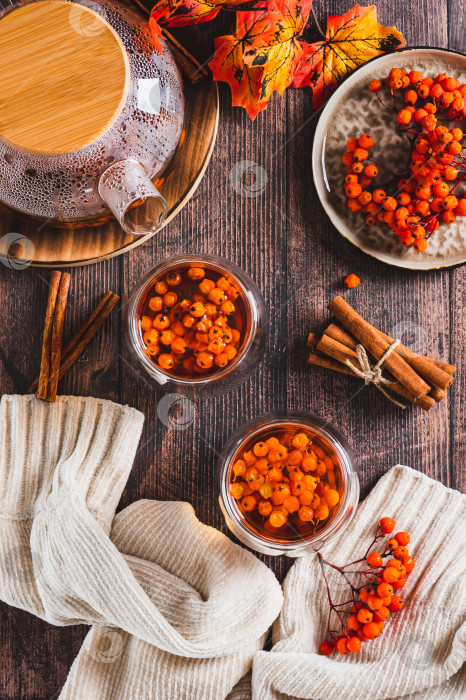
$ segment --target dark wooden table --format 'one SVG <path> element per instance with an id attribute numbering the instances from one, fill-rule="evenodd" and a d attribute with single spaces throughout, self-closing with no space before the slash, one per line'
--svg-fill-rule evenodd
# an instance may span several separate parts
<path id="1" fill-rule="evenodd" d="M 260 370 L 232 394 L 196 400 L 194 423 L 184 431 L 168 428 L 157 418 L 157 404 L 163 395 L 149 379 L 132 366 L 122 340 L 122 320 L 116 312 L 61 384 L 61 393 L 100 396 L 137 407 L 147 416 L 140 446 L 120 507 L 142 498 L 189 500 L 202 521 L 226 531 L 214 494 L 216 455 L 231 432 L 246 419 L 275 408 L 318 412 L 346 433 L 358 458 L 363 496 L 394 463 L 407 464 L 454 488 L 466 490 L 466 449 L 464 435 L 464 376 L 466 267 L 419 274 L 387 266 L 362 254 L 342 238 L 330 224 L 315 194 L 310 167 L 313 132 L 316 121 L 312 111 L 310 90 L 287 90 L 282 98 L 274 97 L 267 111 L 252 124 L 242 110 L 230 107 L 229 89 L 221 83 L 221 115 L 218 139 L 211 164 L 196 194 L 179 216 L 159 235 L 127 255 L 89 267 L 73 269 L 66 334 L 77 328 L 104 291 L 111 288 L 125 300 L 140 277 L 160 259 L 182 252 L 210 252 L 237 262 L 256 280 L 270 309 L 269 343 Z M 420 349 L 460 367 L 448 397 L 428 414 L 418 409 L 399 410 L 371 386 L 348 401 L 358 387 L 356 380 L 306 365 L 306 335 L 327 316 L 326 304 L 340 292 L 367 318 L 385 331 L 403 323 L 405 343 L 415 341 Z M 55 628 L 28 614 L 1 604 L 0 699 L 7 700 L 53 700 L 59 693 L 88 628 Z M 0 265 L 0 393 L 23 393 L 38 371 L 43 320 L 49 272 L 30 268 L 17 272 Z M 379 21 L 395 25 L 406 35 L 409 45 L 431 45 L 465 51 L 466 5 L 452 0 L 378 0 Z M 233 167 L 246 160 L 255 162 L 267 183 L 259 196 L 249 197 L 230 181 Z M 315 0 L 315 10 L 325 27 L 325 15 L 349 10 L 353 2 Z M 213 26 L 201 25 L 192 31 L 200 44 L 211 50 Z M 343 292 L 342 279 L 352 271 L 363 280 L 356 290 Z M 288 559 L 265 559 L 281 579 L 289 568 Z M 215 34 L 228 33 L 232 16 L 215 23 Z M 242 182 L 246 192 L 250 183 L 247 172 Z"/>

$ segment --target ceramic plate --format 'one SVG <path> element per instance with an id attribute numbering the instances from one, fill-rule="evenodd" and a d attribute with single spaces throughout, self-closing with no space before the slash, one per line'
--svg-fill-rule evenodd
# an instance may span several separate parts
<path id="1" fill-rule="evenodd" d="M 377 99 L 368 89 L 368 83 L 373 78 L 383 79 L 393 67 L 420 70 L 424 75 L 433 77 L 443 72 L 466 83 L 466 56 L 445 50 L 426 48 L 414 48 L 380 56 L 363 65 L 341 84 L 328 101 L 320 117 L 314 139 L 312 163 L 314 180 L 318 195 L 332 222 L 341 234 L 364 252 L 388 264 L 415 270 L 426 270 L 466 263 L 466 217 L 459 217 L 454 224 L 447 226 L 443 223 L 430 237 L 428 250 L 421 254 L 402 245 L 398 237 L 382 222 L 372 226 L 366 225 L 363 213 L 349 211 L 343 185 L 343 181 L 347 171 L 341 160 L 348 138 L 368 132 L 374 136 L 373 158 L 395 171 L 400 171 L 400 162 L 406 162 L 407 152 L 407 138 L 394 129 L 394 113 L 384 109 Z M 380 170 L 376 182 L 383 186 L 384 182 Z"/>

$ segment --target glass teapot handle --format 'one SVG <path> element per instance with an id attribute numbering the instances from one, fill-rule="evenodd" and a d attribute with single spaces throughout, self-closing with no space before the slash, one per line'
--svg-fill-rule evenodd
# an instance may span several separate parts
<path id="1" fill-rule="evenodd" d="M 140 163 L 134 160 L 122 160 L 114 163 L 107 168 L 100 177 L 98 185 L 99 194 L 116 218 L 125 232 L 134 235 L 145 235 L 154 233 L 162 227 L 167 214 L 167 206 L 164 198 L 153 184 L 146 171 Z"/>

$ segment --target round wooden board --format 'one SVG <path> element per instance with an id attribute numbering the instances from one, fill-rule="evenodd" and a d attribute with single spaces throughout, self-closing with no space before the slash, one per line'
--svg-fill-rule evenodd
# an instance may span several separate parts
<path id="1" fill-rule="evenodd" d="M 154 234 L 135 236 L 126 234 L 114 219 L 102 225 L 70 229 L 56 227 L 20 214 L 0 203 L 0 256 L 9 267 L 21 268 L 21 264 L 47 268 L 84 266 L 122 254 L 145 242 Z M 213 152 L 218 127 L 219 107 L 217 84 L 209 80 L 204 80 L 194 85 L 185 82 L 186 116 L 185 139 L 169 167 L 162 184 L 158 186 L 168 204 L 168 213 L 165 225 L 171 221 L 194 194 L 204 174 Z M 27 255 L 27 259 L 22 260 L 22 255 Z M 4 250 L 7 243 L 11 248 Z"/>

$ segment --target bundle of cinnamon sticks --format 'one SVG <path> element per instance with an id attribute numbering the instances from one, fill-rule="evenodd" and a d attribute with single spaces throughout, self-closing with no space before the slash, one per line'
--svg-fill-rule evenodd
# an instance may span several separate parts
<path id="1" fill-rule="evenodd" d="M 119 296 L 109 291 L 105 294 L 90 316 L 62 351 L 63 326 L 70 282 L 70 274 L 53 271 L 51 277 L 43 334 L 40 374 L 29 388 L 27 393 L 37 392 L 37 397 L 52 402 L 56 400 L 59 381 L 81 355 L 84 349 L 100 328 L 119 300 Z"/>
<path id="2" fill-rule="evenodd" d="M 373 367 L 379 361 L 394 343 L 394 339 L 379 330 L 363 319 L 342 297 L 338 296 L 327 306 L 343 327 L 331 323 L 320 338 L 316 333 L 310 333 L 307 345 L 311 348 L 308 363 L 328 368 L 338 372 L 354 376 L 360 376 L 353 368 L 363 371 L 357 347 L 362 346 Z M 446 396 L 446 391 L 453 381 L 456 367 L 447 363 L 420 355 L 399 343 L 383 362 L 382 373 L 384 383 L 383 388 L 428 411 Z"/>

